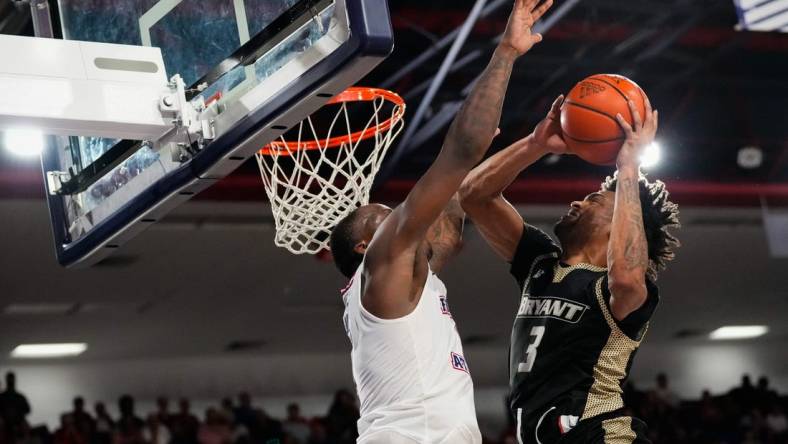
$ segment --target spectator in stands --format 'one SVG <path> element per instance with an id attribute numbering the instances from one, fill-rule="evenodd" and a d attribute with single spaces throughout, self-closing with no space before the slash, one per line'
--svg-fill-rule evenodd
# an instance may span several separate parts
<path id="1" fill-rule="evenodd" d="M 89 441 L 91 441 L 95 430 L 95 422 L 91 415 L 84 410 L 84 399 L 81 397 L 76 397 L 73 401 L 73 410 L 70 414 L 72 418 L 74 425 L 81 435 Z"/>
<path id="2" fill-rule="evenodd" d="M 754 408 L 741 417 L 740 425 L 741 431 L 744 436 L 743 443 L 750 444 L 759 444 L 763 442 L 767 432 L 766 420 L 761 411 L 756 408 Z"/>
<path id="3" fill-rule="evenodd" d="M 197 443 L 197 437 L 199 429 L 199 421 L 197 417 L 191 414 L 190 409 L 190 404 L 187 398 L 182 398 L 179 402 L 179 412 L 171 417 L 171 424 L 170 431 L 172 444 L 193 444 Z"/>
<path id="4" fill-rule="evenodd" d="M 157 413 L 156 413 L 158 424 L 162 425 L 169 428 L 170 424 L 171 415 L 169 412 L 169 400 L 166 396 L 161 396 L 156 399 L 157 409 Z"/>
<path id="5" fill-rule="evenodd" d="M 252 405 L 251 395 L 247 392 L 241 392 L 238 397 L 239 405 L 234 410 L 234 416 L 236 424 L 244 425 L 250 432 L 253 428 L 256 414 Z"/>
<path id="6" fill-rule="evenodd" d="M 783 408 L 777 404 L 775 404 L 771 407 L 770 411 L 766 417 L 766 424 L 771 440 L 771 442 L 780 443 L 788 442 L 788 418 Z"/>
<path id="7" fill-rule="evenodd" d="M 101 402 L 97 402 L 94 407 L 95 415 L 96 413 L 95 428 L 95 432 L 93 438 L 93 444 L 111 444 L 115 423 L 106 410 L 105 405 Z"/>
<path id="8" fill-rule="evenodd" d="M 656 400 L 669 408 L 674 409 L 678 407 L 679 403 L 679 397 L 670 389 L 667 375 L 664 373 L 658 373 L 656 380 L 656 387 L 653 392 Z"/>
<path id="9" fill-rule="evenodd" d="M 640 417 L 640 408 L 644 401 L 646 396 L 645 393 L 637 389 L 633 381 L 628 380 L 623 389 L 623 399 L 625 408 L 628 408 L 633 416 Z"/>
<path id="10" fill-rule="evenodd" d="M 757 387 L 755 390 L 755 394 L 756 406 L 765 411 L 775 403 L 778 399 L 778 395 L 769 385 L 769 379 L 765 376 L 761 376 L 758 381 Z"/>
<path id="11" fill-rule="evenodd" d="M 221 409 L 220 413 L 225 416 L 226 419 L 232 424 L 236 424 L 235 418 L 234 407 L 232 399 L 229 397 L 227 397 L 222 399 L 221 405 Z"/>
<path id="12" fill-rule="evenodd" d="M 147 444 L 169 444 L 171 440 L 171 437 L 167 427 L 161 420 L 161 411 L 149 415 L 147 421 L 147 426 L 144 431 L 143 435 Z"/>
<path id="13" fill-rule="evenodd" d="M 310 423 L 310 435 L 307 444 L 328 444 L 328 434 L 323 420 L 319 419 L 313 419 Z"/>
<path id="14" fill-rule="evenodd" d="M 342 389 L 336 392 L 333 402 L 326 418 L 326 422 L 329 441 L 339 444 L 350 444 L 355 443 L 356 438 L 358 437 L 357 422 L 360 416 L 355 398 L 348 390 Z"/>
<path id="15" fill-rule="evenodd" d="M 298 404 L 293 403 L 287 406 L 287 418 L 282 425 L 284 434 L 290 438 L 292 444 L 306 444 L 310 435 L 310 428 L 309 421 L 301 415 L 300 408 Z"/>
<path id="16" fill-rule="evenodd" d="M 746 374 L 742 376 L 741 386 L 737 387 L 730 391 L 729 395 L 736 404 L 746 411 L 749 411 L 753 406 L 755 402 L 756 392 L 749 375 Z"/>
<path id="17" fill-rule="evenodd" d="M 273 440 L 282 440 L 284 436 L 281 422 L 271 417 L 262 409 L 255 409 L 254 412 L 255 417 L 249 430 L 251 438 L 253 442 L 261 442 L 266 443 Z"/>
<path id="18" fill-rule="evenodd" d="M 212 407 L 206 410 L 205 422 L 200 426 L 198 436 L 198 442 L 201 444 L 231 444 L 233 441 L 233 433 L 231 428 L 225 417 Z"/>
<path id="19" fill-rule="evenodd" d="M 717 429 L 722 419 L 722 413 L 716 401 L 712 398 L 710 392 L 707 390 L 703 390 L 699 408 L 700 422 L 703 429 L 710 430 Z"/>
<path id="20" fill-rule="evenodd" d="M 120 417 L 118 421 L 113 440 L 114 444 L 146 444 L 143 435 L 143 431 L 145 424 L 143 420 L 136 416 L 134 399 L 129 395 L 124 395 L 118 400 L 118 405 L 120 413 Z"/>
<path id="21" fill-rule="evenodd" d="M 89 444 L 90 442 L 89 438 L 81 433 L 77 426 L 74 416 L 70 413 L 61 415 L 60 427 L 56 430 L 53 440 L 54 444 Z"/>
<path id="22" fill-rule="evenodd" d="M 7 372 L 5 379 L 5 391 L 0 394 L 0 416 L 5 424 L 6 436 L 10 441 L 14 441 L 21 433 L 26 425 L 26 417 L 30 414 L 31 410 L 27 398 L 16 390 L 16 378 L 14 372 Z"/>

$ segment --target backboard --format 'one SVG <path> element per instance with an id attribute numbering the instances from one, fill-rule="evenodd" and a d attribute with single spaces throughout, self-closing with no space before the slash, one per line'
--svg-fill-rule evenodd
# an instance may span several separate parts
<path id="1" fill-rule="evenodd" d="M 168 77 L 180 73 L 188 87 L 187 97 L 215 104 L 216 114 L 212 121 L 215 137 L 202 147 L 155 147 L 140 141 L 52 136 L 42 156 L 43 173 L 54 172 L 69 177 L 68 185 L 57 189 L 48 185 L 48 198 L 58 259 L 63 266 L 84 266 L 97 262 L 175 207 L 231 172 L 266 144 L 321 107 L 326 102 L 365 75 L 392 51 L 393 38 L 386 0 L 58 0 L 65 39 L 160 47 Z"/>

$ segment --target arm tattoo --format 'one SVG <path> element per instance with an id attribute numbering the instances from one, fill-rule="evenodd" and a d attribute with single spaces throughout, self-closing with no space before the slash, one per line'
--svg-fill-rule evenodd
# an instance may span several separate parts
<path id="1" fill-rule="evenodd" d="M 623 228 L 626 232 L 624 247 L 624 254 L 626 269 L 631 271 L 640 268 L 645 270 L 648 266 L 648 251 L 639 193 L 639 187 L 637 179 L 628 177 L 621 180 L 617 189 L 622 193 L 626 222 Z"/>
<path id="2" fill-rule="evenodd" d="M 452 257 L 458 252 L 461 242 L 464 221 L 465 215 L 459 204 L 456 196 L 450 202 L 446 209 L 430 228 L 427 238 L 430 244 L 431 250 L 430 263 L 434 271 L 439 271 L 445 264 Z"/>
<path id="3" fill-rule="evenodd" d="M 488 147 L 496 129 L 499 124 L 503 104 L 514 62 L 514 58 L 496 51 L 490 63 L 478 80 L 469 96 L 464 102 L 456 118 L 450 128 L 447 138 L 458 145 L 458 153 L 464 158 L 473 158 L 482 156 Z"/>

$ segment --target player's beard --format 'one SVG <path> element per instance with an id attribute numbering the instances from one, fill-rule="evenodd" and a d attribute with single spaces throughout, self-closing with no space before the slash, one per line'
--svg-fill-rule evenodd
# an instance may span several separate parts
<path id="1" fill-rule="evenodd" d="M 584 226 L 579 216 L 571 218 L 564 216 L 554 226 L 554 232 L 559 240 L 563 250 L 568 252 L 578 246 L 582 246 L 587 238 L 587 231 Z"/>

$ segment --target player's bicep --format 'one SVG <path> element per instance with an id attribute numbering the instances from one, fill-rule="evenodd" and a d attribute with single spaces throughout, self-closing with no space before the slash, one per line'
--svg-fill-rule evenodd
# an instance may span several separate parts
<path id="1" fill-rule="evenodd" d="M 609 280 L 607 276 L 603 276 L 595 286 L 594 292 L 600 292 L 601 299 L 600 303 L 604 305 L 603 309 L 609 313 L 612 320 L 618 328 L 626 334 L 629 338 L 637 341 L 641 340 L 646 327 L 657 307 L 659 302 L 659 291 L 657 286 L 649 278 L 645 278 L 646 295 L 642 304 L 619 319 L 615 314 L 615 306 L 616 302 L 615 297 L 609 289 Z"/>
<path id="2" fill-rule="evenodd" d="M 512 262 L 523 233 L 524 225 L 523 219 L 515 208 L 500 195 L 479 205 L 469 205 L 464 208 L 479 232 L 495 253 L 507 262 Z"/>

